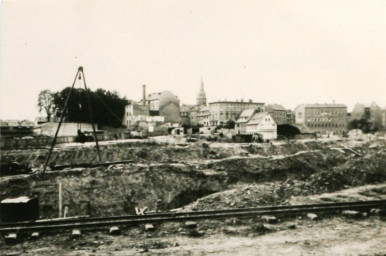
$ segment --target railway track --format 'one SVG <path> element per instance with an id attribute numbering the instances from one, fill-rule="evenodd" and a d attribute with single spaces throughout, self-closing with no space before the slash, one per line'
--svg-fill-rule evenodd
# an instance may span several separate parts
<path id="1" fill-rule="evenodd" d="M 172 221 L 186 221 L 191 220 L 214 219 L 239 218 L 246 218 L 264 215 L 292 215 L 311 212 L 333 212 L 347 210 L 353 210 L 366 211 L 372 208 L 386 209 L 386 200 L 375 200 L 375 201 L 332 203 L 302 205 L 276 206 L 255 208 L 233 209 L 185 212 L 166 212 L 141 215 L 114 216 L 110 217 L 85 217 L 62 219 L 41 220 L 30 222 L 1 223 L 0 228 L 0 233 L 38 231 L 61 229 L 87 228 L 122 225 L 133 225 L 145 223 L 158 223 Z"/>

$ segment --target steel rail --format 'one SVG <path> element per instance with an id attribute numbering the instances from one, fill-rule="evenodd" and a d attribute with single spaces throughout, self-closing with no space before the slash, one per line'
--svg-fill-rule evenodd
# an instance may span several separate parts
<path id="1" fill-rule="evenodd" d="M 220 210 L 189 212 L 152 214 L 137 216 L 137 215 L 91 218 L 86 218 L 72 219 L 68 221 L 29 222 L 19 223 L 7 223 L 11 225 L 1 227 L 0 232 L 23 231 L 49 230 L 58 229 L 82 228 L 89 227 L 96 227 L 116 225 L 129 225 L 145 223 L 151 223 L 171 221 L 181 221 L 207 219 L 221 219 L 234 217 L 241 218 L 253 217 L 261 215 L 274 215 L 278 214 L 285 215 L 308 212 L 326 212 L 346 210 L 350 209 L 360 210 L 374 208 L 386 208 L 386 200 L 376 200 L 378 201 L 341 203 L 336 203 L 308 205 L 280 206 L 243 209 Z"/>
<path id="2" fill-rule="evenodd" d="M 282 209 L 303 208 L 318 207 L 339 206 L 349 206 L 354 207 L 357 205 L 361 205 L 365 203 L 366 205 L 377 204 L 373 207 L 380 205 L 386 205 L 386 200 L 374 200 L 370 201 L 348 202 L 326 203 L 315 204 L 295 205 L 267 206 L 263 207 L 253 208 L 238 208 L 232 209 L 210 210 L 201 211 L 181 212 L 171 212 L 149 213 L 144 215 L 150 217 L 173 216 L 180 216 L 200 214 L 209 214 L 239 212 L 245 212 L 261 210 L 271 210 Z M 90 221 L 102 221 L 109 220 L 130 219 L 134 219 L 138 217 L 138 215 L 124 215 L 120 216 L 98 217 L 86 217 L 86 216 L 75 218 L 45 219 L 35 221 L 21 222 L 17 222 L 1 223 L 0 225 L 3 227 L 7 227 L 25 225 L 46 224 L 54 223 L 55 224 L 76 222 L 85 220 Z"/>

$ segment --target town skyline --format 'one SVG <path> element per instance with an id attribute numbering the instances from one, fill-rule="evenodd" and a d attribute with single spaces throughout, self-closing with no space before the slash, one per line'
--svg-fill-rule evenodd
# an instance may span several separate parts
<path id="1" fill-rule="evenodd" d="M 280 104 L 292 110 L 301 103 L 339 103 L 346 104 L 350 113 L 356 103 L 368 104 L 374 102 L 385 109 L 386 81 L 386 51 L 384 51 L 386 22 L 384 1 L 365 3 L 361 1 L 327 1 L 312 3 L 305 1 L 284 2 L 246 1 L 242 3 L 225 3 L 198 1 L 137 3 L 129 1 L 104 2 L 52 1 L 8 1 L 1 3 L 1 69 L 0 74 L 1 88 L 0 119 L 32 119 L 38 116 L 37 99 L 39 92 L 45 89 L 57 91 L 71 85 L 78 66 L 84 67 L 88 87 L 94 90 L 100 88 L 117 92 L 131 100 L 141 100 L 142 85 L 146 83 L 149 93 L 169 90 L 179 97 L 182 104 L 194 104 L 199 90 L 202 76 L 208 102 L 242 99 L 271 104 Z"/>

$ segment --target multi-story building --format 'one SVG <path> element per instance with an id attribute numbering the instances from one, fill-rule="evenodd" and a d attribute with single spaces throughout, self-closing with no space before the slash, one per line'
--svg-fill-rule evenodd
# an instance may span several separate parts
<path id="1" fill-rule="evenodd" d="M 262 139 L 266 140 L 270 140 L 277 139 L 277 125 L 274 120 L 272 116 L 267 112 L 258 112 L 253 114 L 253 115 L 247 123 L 246 126 L 246 133 L 249 134 L 255 134 L 260 135 Z"/>
<path id="2" fill-rule="evenodd" d="M 242 112 L 236 122 L 235 127 L 235 134 L 251 134 L 260 136 L 262 139 L 266 140 L 277 139 L 277 125 L 273 117 L 267 112 L 259 112 L 255 109 L 246 109 L 242 111 Z"/>
<path id="3" fill-rule="evenodd" d="M 149 112 L 151 116 L 162 116 L 165 118 L 165 122 L 176 123 L 180 123 L 180 101 L 176 95 L 169 91 L 165 91 L 146 95 L 146 88 L 144 84 L 143 89 L 143 99 L 139 103 L 142 105 L 149 105 Z"/>
<path id="4" fill-rule="evenodd" d="M 291 124 L 289 125 L 295 124 L 295 113 L 291 110 L 286 110 L 286 120 L 287 118 L 286 124 Z"/>
<path id="5" fill-rule="evenodd" d="M 192 105 L 188 105 L 182 104 L 180 107 L 180 125 L 189 125 L 191 124 L 190 119 L 190 112 L 193 106 Z"/>
<path id="6" fill-rule="evenodd" d="M 144 127 L 147 125 L 145 124 L 150 124 L 154 126 L 164 123 L 164 117 L 162 116 L 150 116 L 150 114 L 149 105 L 145 105 L 137 103 L 138 102 L 131 101 L 125 108 L 125 113 L 123 119 L 122 124 L 128 127 L 138 125 L 136 126 Z"/>
<path id="7" fill-rule="evenodd" d="M 235 133 L 238 134 L 246 134 L 246 126 L 248 122 L 251 118 L 257 111 L 254 109 L 244 109 L 241 113 L 236 121 L 235 126 Z"/>
<path id="8" fill-rule="evenodd" d="M 213 126 L 210 119 L 210 108 L 208 106 L 204 106 L 199 108 L 197 114 L 196 119 L 200 125 L 207 126 Z"/>
<path id="9" fill-rule="evenodd" d="M 296 107 L 294 113 L 295 111 L 295 121 L 302 131 L 312 132 L 316 132 L 322 134 L 333 132 L 335 134 L 341 134 L 347 130 L 347 106 L 343 104 L 304 104 Z"/>
<path id="10" fill-rule="evenodd" d="M 287 115 L 287 111 L 282 105 L 276 104 L 270 104 L 266 106 L 265 109 L 271 115 L 275 121 L 277 125 L 286 124 L 288 123 Z"/>
<path id="11" fill-rule="evenodd" d="M 209 103 L 210 113 L 211 114 L 210 118 L 212 122 L 216 125 L 224 124 L 227 120 L 237 120 L 240 114 L 244 109 L 248 109 L 250 108 L 258 110 L 260 112 L 264 111 L 264 103 L 252 102 L 252 99 L 245 103 L 243 100 L 237 101 L 218 101 Z"/>

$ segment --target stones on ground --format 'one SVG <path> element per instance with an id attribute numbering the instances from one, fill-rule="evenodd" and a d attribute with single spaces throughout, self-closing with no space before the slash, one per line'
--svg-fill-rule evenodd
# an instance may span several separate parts
<path id="1" fill-rule="evenodd" d="M 313 213 L 307 213 L 307 215 L 306 215 L 308 219 L 313 220 L 311 221 L 315 221 L 319 219 L 318 215 L 317 215 Z"/>
<path id="2" fill-rule="evenodd" d="M 31 239 L 35 240 L 39 238 L 40 238 L 40 233 L 38 232 L 33 232 L 30 237 Z"/>
<path id="3" fill-rule="evenodd" d="M 4 237 L 5 241 L 5 243 L 10 244 L 16 243 L 18 238 L 17 234 L 15 233 L 10 233 L 8 234 Z"/>
<path id="4" fill-rule="evenodd" d="M 205 232 L 203 231 L 198 231 L 195 229 L 193 229 L 189 231 L 188 236 L 191 237 L 200 237 L 205 235 Z"/>
<path id="5" fill-rule="evenodd" d="M 376 215 L 380 215 L 379 214 L 381 211 L 381 209 L 377 208 L 373 208 L 371 209 L 370 210 L 370 214 Z"/>
<path id="6" fill-rule="evenodd" d="M 154 231 L 155 229 L 154 225 L 152 224 L 145 224 L 145 231 Z"/>
<path id="7" fill-rule="evenodd" d="M 226 222 L 226 224 L 231 225 L 237 225 L 241 224 L 241 223 L 240 219 L 234 218 L 230 218 L 232 219 L 227 219 Z"/>
<path id="8" fill-rule="evenodd" d="M 268 226 L 261 224 L 263 223 L 257 223 L 251 226 L 252 233 L 253 232 L 259 234 L 264 234 L 272 230 L 267 227 Z"/>
<path id="9" fill-rule="evenodd" d="M 274 224 L 278 222 L 278 219 L 274 216 L 264 215 L 260 218 L 265 222 L 270 224 Z"/>
<path id="10" fill-rule="evenodd" d="M 73 229 L 71 235 L 71 236 L 73 239 L 78 238 L 81 236 L 81 231 L 78 229 Z"/>
<path id="11" fill-rule="evenodd" d="M 121 230 L 116 226 L 112 226 L 114 227 L 110 227 L 109 232 L 110 235 L 119 235 L 121 234 Z"/>
<path id="12" fill-rule="evenodd" d="M 386 209 L 385 209 L 374 208 L 370 210 L 370 213 L 374 215 L 385 216 L 386 216 Z"/>
<path id="13" fill-rule="evenodd" d="M 191 221 L 186 221 L 185 224 L 186 227 L 192 229 L 197 228 L 197 222 Z"/>
<path id="14" fill-rule="evenodd" d="M 296 224 L 294 223 L 289 223 L 287 226 L 288 229 L 296 229 Z"/>
<path id="15" fill-rule="evenodd" d="M 139 250 L 139 253 L 144 253 L 150 251 L 146 248 L 143 248 Z"/>
<path id="16" fill-rule="evenodd" d="M 342 215 L 346 216 L 347 217 L 353 218 L 357 218 L 361 217 L 361 213 L 357 211 L 353 210 L 344 210 L 343 212 L 342 210 Z"/>

